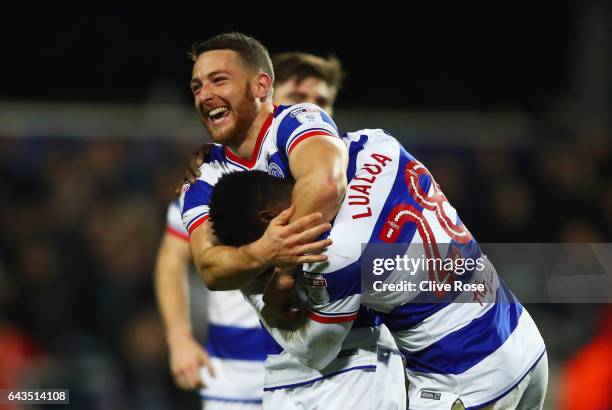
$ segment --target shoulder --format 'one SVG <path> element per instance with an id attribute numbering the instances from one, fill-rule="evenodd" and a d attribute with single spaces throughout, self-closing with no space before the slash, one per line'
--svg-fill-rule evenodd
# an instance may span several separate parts
<path id="1" fill-rule="evenodd" d="M 280 105 L 275 112 L 275 119 L 278 124 L 292 124 L 298 126 L 302 124 L 321 122 L 329 122 L 335 126 L 328 113 L 316 105 L 309 103 L 294 104 L 296 105 L 286 106 Z"/>

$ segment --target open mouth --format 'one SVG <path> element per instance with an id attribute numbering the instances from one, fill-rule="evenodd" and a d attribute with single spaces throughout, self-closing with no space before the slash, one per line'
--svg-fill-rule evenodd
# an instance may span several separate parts
<path id="1" fill-rule="evenodd" d="M 210 121 L 214 124 L 218 124 L 224 121 L 225 118 L 229 115 L 230 111 L 231 110 L 227 107 L 218 107 L 208 111 L 207 116 Z"/>

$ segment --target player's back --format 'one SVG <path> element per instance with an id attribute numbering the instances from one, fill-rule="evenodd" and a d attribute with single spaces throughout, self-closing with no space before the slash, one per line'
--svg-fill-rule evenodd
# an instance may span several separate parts
<path id="1" fill-rule="evenodd" d="M 376 311 L 393 334 L 397 344 L 407 358 L 407 371 L 411 379 L 410 393 L 411 407 L 451 406 L 459 396 L 467 408 L 495 399 L 509 390 L 532 368 L 545 352 L 543 340 L 530 316 L 504 284 L 427 169 L 403 148 L 396 139 L 381 130 L 362 130 L 346 134 L 343 139 L 349 148 L 350 163 L 347 173 L 348 184 L 347 193 L 330 233 L 334 243 L 328 248 L 329 262 L 309 266 L 306 275 L 311 278 L 325 277 L 327 284 L 326 303 L 320 305 L 311 298 L 314 314 L 322 320 L 339 312 L 332 307 L 336 304 L 346 313 L 346 307 L 354 299 Z M 475 261 L 470 268 L 458 273 L 457 264 L 459 259 Z M 381 262 L 376 275 L 374 258 L 388 263 L 386 268 Z M 408 266 L 401 257 L 407 254 Z M 467 290 L 465 285 L 480 285 Z"/>

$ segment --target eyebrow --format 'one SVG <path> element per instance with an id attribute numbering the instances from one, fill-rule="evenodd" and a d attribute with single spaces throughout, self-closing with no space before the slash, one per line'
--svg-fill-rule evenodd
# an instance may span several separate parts
<path id="1" fill-rule="evenodd" d="M 228 74 L 229 76 L 229 72 L 225 70 L 217 70 L 212 72 L 207 75 L 208 78 L 212 77 L 218 74 Z M 192 86 L 196 84 L 201 84 L 201 80 L 199 78 L 195 77 L 193 77 L 190 82 L 190 86 Z"/>
<path id="2" fill-rule="evenodd" d="M 306 98 L 307 97 L 306 93 L 305 93 L 298 91 L 294 91 L 290 93 L 289 92 L 289 96 L 294 97 Z"/>

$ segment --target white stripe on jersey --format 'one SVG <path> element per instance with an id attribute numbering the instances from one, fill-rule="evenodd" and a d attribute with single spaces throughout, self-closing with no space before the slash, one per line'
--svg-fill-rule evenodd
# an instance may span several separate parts
<path id="1" fill-rule="evenodd" d="M 238 290 L 232 290 L 228 291 L 214 291 L 208 292 L 208 302 L 209 322 L 216 325 L 240 327 L 243 328 L 261 328 L 260 322 L 254 309 L 245 299 L 242 293 Z"/>
<path id="2" fill-rule="evenodd" d="M 261 400 L 263 396 L 263 385 L 265 373 L 263 363 L 258 361 L 251 361 L 220 359 L 215 357 L 211 357 L 212 366 L 215 371 L 215 377 L 210 376 L 207 369 L 203 367 L 199 370 L 206 388 L 200 390 L 201 395 L 228 399 L 249 400 Z"/>
<path id="3" fill-rule="evenodd" d="M 166 225 L 168 230 L 170 230 L 178 236 L 188 239 L 188 233 L 184 226 L 182 222 L 182 218 L 178 201 L 175 200 L 170 203 L 167 210 L 166 217 Z"/>
<path id="4" fill-rule="evenodd" d="M 542 356 L 545 350 L 544 343 L 535 324 L 527 311 L 523 309 L 516 328 L 500 348 L 470 369 L 458 375 L 448 374 L 422 373 L 407 370 L 410 382 L 409 391 L 411 409 L 431 408 L 450 409 L 457 397 L 457 387 L 461 390 L 461 399 L 466 408 L 489 402 L 507 392 L 529 371 Z M 442 393 L 434 408 L 431 400 L 421 398 L 421 391 L 430 391 Z"/>
<path id="5" fill-rule="evenodd" d="M 353 133 L 347 133 L 343 140 L 348 145 L 354 141 L 358 141 L 362 134 L 366 134 L 372 138 L 376 138 L 376 144 L 366 145 L 357 157 L 355 177 L 369 179 L 373 176 L 364 169 L 366 164 L 376 164 L 376 161 L 372 160 L 371 154 L 376 153 L 383 154 L 393 159 L 387 164 L 381 174 L 375 175 L 376 179 L 374 184 L 370 184 L 366 181 L 353 180 L 348 186 L 346 194 L 339 211 L 334 221 L 330 236 L 334 238 L 334 242 L 328 248 L 329 259 L 322 263 L 304 264 L 304 272 L 323 273 L 336 271 L 355 261 L 360 257 L 362 251 L 361 244 L 368 242 L 378 218 L 397 175 L 398 166 L 399 144 L 396 139 L 388 135 L 382 130 L 376 129 L 374 130 L 364 130 Z M 355 185 L 371 185 L 367 206 L 371 209 L 372 217 L 353 218 L 365 211 L 364 207 L 354 204 L 357 200 L 356 196 L 365 196 L 359 192 L 350 188 Z"/>

